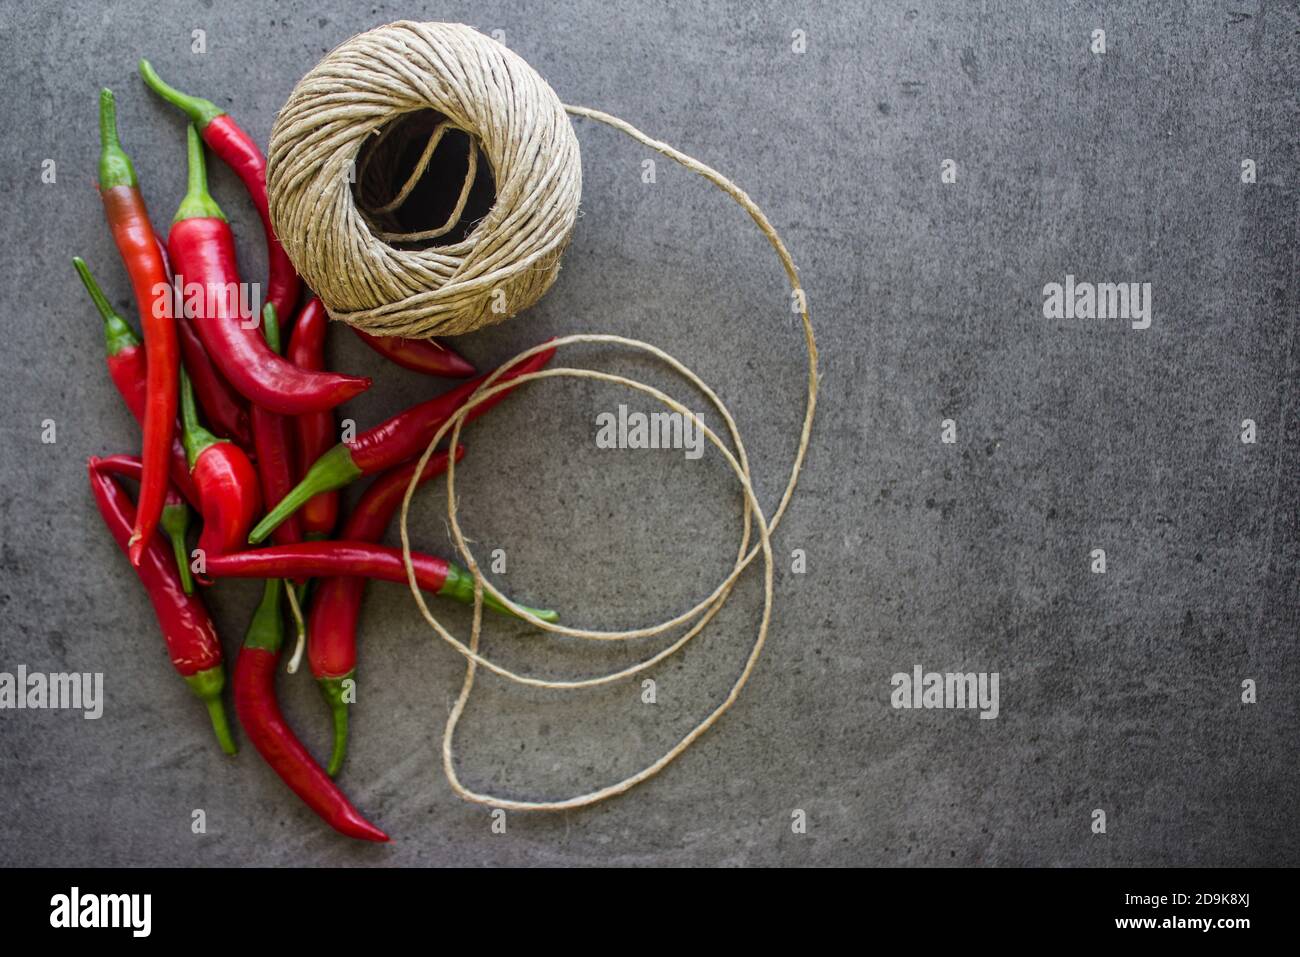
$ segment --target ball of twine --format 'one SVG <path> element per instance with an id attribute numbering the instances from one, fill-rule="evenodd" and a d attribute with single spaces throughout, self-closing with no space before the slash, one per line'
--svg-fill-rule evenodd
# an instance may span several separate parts
<path id="1" fill-rule="evenodd" d="M 466 333 L 507 318 L 535 303 L 554 281 L 577 217 L 581 191 L 581 163 L 577 139 L 560 99 L 534 69 L 503 45 L 463 24 L 400 21 L 359 34 L 334 49 L 298 83 L 278 117 L 271 135 L 267 172 L 270 213 L 276 233 L 299 274 L 321 299 L 331 316 L 374 334 L 420 337 Z M 385 231 L 380 220 L 407 199 L 447 132 L 462 131 L 469 140 L 469 172 L 449 220 L 435 228 L 407 233 Z M 384 157 L 383 142 L 402 116 L 428 109 L 439 115 L 416 167 L 385 203 L 367 210 L 359 209 L 352 188 L 369 156 L 358 158 L 363 146 Z M 490 169 L 497 193 L 491 209 L 460 241 L 414 249 L 409 244 L 433 242 L 458 226 L 474 178 L 479 150 Z"/>

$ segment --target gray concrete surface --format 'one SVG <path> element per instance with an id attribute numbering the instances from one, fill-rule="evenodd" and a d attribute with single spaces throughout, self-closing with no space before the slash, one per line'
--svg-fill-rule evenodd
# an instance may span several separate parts
<path id="1" fill-rule="evenodd" d="M 0 864 L 1134 865 L 1297 863 L 1297 495 L 1296 316 L 1297 10 L 1284 4 L 748 4 L 290 2 L 261 7 L 203 2 L 8 4 L 0 14 L 0 191 L 8 261 L 0 274 L 6 409 L 0 476 L 0 670 L 103 671 L 108 702 L 99 721 L 60 711 L 0 711 Z M 780 533 L 777 605 L 768 649 L 739 704 L 683 759 L 634 793 L 590 810 L 551 816 L 509 815 L 506 834 L 450 792 L 437 760 L 441 728 L 463 672 L 455 653 L 433 640 L 403 589 L 377 584 L 367 596 L 352 754 L 341 781 L 358 806 L 395 836 L 391 847 L 357 846 L 334 835 L 298 803 L 248 745 L 234 761 L 216 752 L 201 711 L 168 666 L 148 605 L 95 514 L 83 474 L 86 455 L 135 449 L 138 432 L 105 377 L 97 322 L 67 260 L 85 255 L 124 313 L 134 313 L 94 192 L 96 88 L 118 91 L 123 135 L 157 219 L 166 223 L 182 193 L 182 124 L 134 75 L 143 54 L 179 86 L 214 97 L 263 141 L 292 84 L 329 48 L 356 32 L 401 17 L 455 20 L 497 30 L 569 101 L 611 110 L 735 177 L 783 231 L 810 292 L 826 378 L 806 474 Z M 645 337 L 688 361 L 736 410 L 766 503 L 785 480 L 801 410 L 804 356 L 775 259 L 736 207 L 662 160 L 653 186 L 641 182 L 644 149 L 583 121 L 584 212 L 557 287 L 526 317 L 462 340 L 465 353 L 488 365 L 545 336 L 589 330 Z M 634 400 L 610 388 L 554 382 L 521 394 L 468 434 L 462 493 L 465 526 L 480 550 L 507 549 L 509 591 L 592 626 L 647 624 L 688 606 L 725 572 L 738 530 L 739 497 L 719 457 L 596 450 L 594 415 Z M 485 678 L 462 727 L 462 772 L 470 785 L 520 797 L 560 797 L 612 781 L 654 758 L 712 706 L 734 677 L 757 622 L 759 590 L 751 575 L 706 637 L 656 672 L 658 705 L 642 705 L 636 683 L 573 696 L 522 691 Z M 891 709 L 890 675 L 916 666 L 1000 673 L 1001 715 Z M 1042 318 L 1042 288 L 1065 278 L 1152 283 L 1153 325 Z M 592 674 L 646 652 L 544 640 L 507 626 L 487 641 L 501 661 L 549 675 Z M 386 364 L 339 328 L 329 346 L 334 366 L 378 377 L 376 388 L 345 411 L 363 426 L 442 387 Z M 263 273 L 260 231 L 236 179 L 216 167 L 212 187 L 235 225 L 247 274 Z M 316 754 L 326 749 L 326 717 L 309 677 L 281 678 L 286 713 Z M 251 611 L 255 584 L 219 586 L 210 600 L 232 657 Z M 415 538 L 431 551 L 448 549 L 440 487 L 422 494 Z M 640 373 L 681 393 L 673 378 L 637 359 L 589 349 L 572 361 Z M 1089 572 L 1091 549 L 1106 549 L 1107 574 Z M 1258 682 L 1258 704 L 1240 703 L 1242 680 Z M 807 550 L 807 574 L 790 573 L 793 548 Z M 1244 418 L 1259 423 L 1256 445 L 1238 439 Z M 956 420 L 957 444 L 940 442 L 941 420 Z M 57 442 L 41 444 L 41 420 L 57 421 Z M 1257 162 L 1257 183 L 1240 182 L 1242 159 Z M 206 30 L 207 53 L 190 53 L 193 29 Z M 1095 28 L 1106 30 L 1105 55 L 1088 50 Z M 1107 812 L 1106 834 L 1090 832 L 1093 809 Z M 807 834 L 791 833 L 793 810 L 807 812 Z M 191 833 L 193 810 L 206 811 L 207 834 Z M 939 179 L 947 158 L 957 161 L 956 184 Z"/>

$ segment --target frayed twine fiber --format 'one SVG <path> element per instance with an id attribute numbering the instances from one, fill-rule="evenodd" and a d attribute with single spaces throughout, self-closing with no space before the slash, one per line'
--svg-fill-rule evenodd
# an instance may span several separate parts
<path id="1" fill-rule="evenodd" d="M 396 23 L 343 43 L 298 86 L 274 131 L 271 145 L 271 205 L 275 226 L 302 275 L 330 306 L 319 280 L 299 260 L 326 231 L 365 225 L 345 188 L 319 189 L 310 208 L 301 206 L 305 183 L 320 181 L 314 170 L 327 167 L 346 187 L 346 169 L 362 140 L 341 128 L 353 123 L 364 123 L 366 136 L 388 122 L 395 90 L 401 91 L 403 109 L 437 108 L 452 124 L 480 137 L 485 129 L 496 145 L 483 149 L 495 171 L 535 183 L 536 189 L 508 192 L 504 209 L 495 208 L 460 245 L 400 254 L 367 231 L 333 236 L 330 252 L 315 256 L 313 266 L 343 270 L 331 278 L 353 297 L 330 311 L 335 316 L 380 334 L 427 335 L 466 331 L 505 317 L 485 310 L 485 290 L 494 282 L 517 283 L 535 301 L 553 281 L 560 256 L 571 232 L 581 186 L 577 144 L 565 112 L 609 125 L 708 180 L 746 211 L 777 254 L 789 281 L 803 328 L 808 357 L 806 408 L 789 480 L 769 519 L 758 501 L 738 427 L 722 399 L 680 361 L 649 343 L 610 335 L 571 335 L 530 348 L 502 364 L 431 439 L 402 501 L 400 531 L 408 584 L 425 621 L 466 660 L 466 675 L 442 734 L 443 767 L 453 791 L 468 802 L 519 811 L 558 811 L 584 807 L 627 791 L 658 773 L 695 743 L 735 702 L 754 670 L 766 642 L 774 598 L 774 560 L 770 539 L 791 502 L 810 441 L 819 384 L 818 353 L 805 295 L 794 262 L 777 232 L 758 207 L 732 180 L 614 116 L 579 106 L 561 107 L 547 85 L 518 56 L 462 25 Z M 543 622 L 505 596 L 484 577 L 458 522 L 454 457 L 447 466 L 447 522 L 464 563 L 475 579 L 475 601 L 468 645 L 450 633 L 432 613 L 416 583 L 407 519 L 418 478 L 445 437 L 455 446 L 471 410 L 505 390 L 534 380 L 567 377 L 615 383 L 650 396 L 694 422 L 733 469 L 744 496 L 743 529 L 733 570 L 694 607 L 654 626 L 624 631 L 599 631 Z M 721 701 L 663 756 L 620 781 L 569 798 L 535 801 L 484 794 L 462 784 L 455 765 L 454 733 L 469 701 L 479 667 L 521 686 L 573 691 L 623 680 L 662 663 L 705 629 L 727 600 L 739 576 L 761 555 L 763 560 L 763 608 L 756 634 L 741 670 Z M 480 652 L 483 594 L 490 594 L 537 628 L 570 638 L 615 642 L 660 636 L 679 628 L 686 630 L 657 653 L 616 672 L 564 681 L 515 673 Z M 550 368 L 497 384 L 500 371 L 546 349 L 585 344 L 617 345 L 653 355 L 705 394 L 726 426 L 732 448 L 678 400 L 637 380 L 585 368 Z M 374 277 L 367 270 L 377 262 L 399 263 L 404 273 Z M 510 141 L 509 136 L 536 130 L 537 141 Z M 503 205 L 499 174 L 497 206 Z"/>

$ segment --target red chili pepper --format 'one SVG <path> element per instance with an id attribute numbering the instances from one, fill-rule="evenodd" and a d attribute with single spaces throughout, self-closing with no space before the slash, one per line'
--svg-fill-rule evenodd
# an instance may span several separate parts
<path id="1" fill-rule="evenodd" d="M 291 316 L 299 297 L 300 281 L 292 264 L 277 238 L 270 220 L 265 176 L 266 160 L 254 140 L 224 111 L 209 101 L 182 93 L 164 83 L 146 59 L 140 59 L 139 70 L 146 84 L 165 100 L 180 108 L 197 128 L 207 145 L 239 176 L 262 221 L 266 242 L 269 271 L 266 298 L 281 316 Z"/>
<path id="2" fill-rule="evenodd" d="M 179 352 L 166 272 L 130 158 L 122 148 L 118 138 L 114 95 L 109 89 L 100 90 L 100 124 L 99 191 L 116 246 L 131 279 L 146 344 L 147 389 L 142 429 L 144 474 L 129 551 L 131 564 L 138 566 L 161 515 L 168 476 L 168 458 L 175 434 Z"/>
<path id="3" fill-rule="evenodd" d="M 177 320 L 178 336 L 184 363 L 196 392 L 198 403 L 206 418 L 221 436 L 231 439 L 246 449 L 252 448 L 253 443 L 248 406 L 243 397 L 229 385 L 208 355 L 191 317 L 183 316 Z"/>
<path id="4" fill-rule="evenodd" d="M 106 351 L 106 363 L 110 377 L 129 410 L 139 423 L 143 424 L 147 400 L 147 378 L 145 350 L 141 341 L 123 318 L 116 313 L 80 257 L 73 257 L 73 264 L 103 319 Z M 172 481 L 186 499 L 197 508 L 199 497 L 191 479 L 187 457 L 179 436 L 173 433 L 169 474 Z"/>
<path id="5" fill-rule="evenodd" d="M 420 455 L 441 426 L 471 397 L 486 377 L 482 376 L 400 413 L 353 439 L 336 445 L 318 459 L 295 488 L 258 523 L 248 541 L 256 545 L 315 494 L 344 487 L 364 475 L 373 474 Z M 539 370 L 555 355 L 555 349 L 549 349 L 514 365 L 496 380 L 496 384 Z M 507 390 L 476 406 L 467 418 L 471 421 L 490 409 L 509 394 Z"/>
<path id="6" fill-rule="evenodd" d="M 319 541 L 234 552 L 207 559 L 207 572 L 214 578 L 283 578 L 355 576 L 403 584 L 407 584 L 407 575 L 400 549 L 367 542 L 347 541 Z M 418 587 L 464 604 L 473 604 L 474 580 L 470 573 L 456 564 L 428 554 L 412 552 L 412 562 Z M 514 614 L 485 591 L 483 598 L 484 605 L 507 616 Z M 549 622 L 559 621 L 555 611 L 529 609 L 534 616 Z"/>
<path id="7" fill-rule="evenodd" d="M 362 816 L 314 760 L 285 721 L 279 707 L 275 689 L 276 667 L 283 642 L 283 622 L 280 600 L 284 585 L 278 577 L 266 582 L 264 594 L 251 622 L 237 660 L 234 678 L 234 696 L 237 715 L 250 741 L 281 779 L 315 812 L 332 827 L 346 836 L 378 842 L 388 842 L 388 836 Z"/>
<path id="8" fill-rule="evenodd" d="M 377 352 L 396 364 L 413 371 L 425 374 L 450 378 L 465 378 L 475 375 L 477 371 L 473 365 L 449 347 L 437 340 L 423 340 L 398 337 L 380 337 L 371 335 L 352 325 L 353 330 L 359 338 Z"/>
<path id="9" fill-rule="evenodd" d="M 292 419 L 267 410 L 255 404 L 251 407 L 251 421 L 257 457 L 256 467 L 260 480 L 262 501 L 267 508 L 277 503 L 293 488 L 296 465 L 293 452 Z M 280 330 L 274 307 L 268 301 L 263 312 L 263 329 L 269 346 L 274 353 L 280 353 Z M 300 517 L 294 514 L 274 531 L 273 540 L 278 544 L 290 544 L 303 540 Z"/>
<path id="10" fill-rule="evenodd" d="M 192 388 L 188 376 L 181 370 L 181 403 L 185 445 L 195 486 L 198 490 L 203 526 L 198 545 L 207 563 L 213 556 L 243 547 L 244 536 L 261 506 L 257 475 L 245 452 L 228 440 L 219 439 L 199 424 Z"/>
<path id="11" fill-rule="evenodd" d="M 270 350 L 260 330 L 257 315 L 248 323 L 240 313 L 239 276 L 232 232 L 221 210 L 207 190 L 202 144 L 192 126 L 188 128 L 189 189 L 177 212 L 167 243 L 177 280 L 181 284 L 186 311 L 196 313 L 193 317 L 206 350 L 233 388 L 252 402 L 284 416 L 334 407 L 370 387 L 370 379 L 301 370 Z"/>
<path id="12" fill-rule="evenodd" d="M 197 696 L 205 702 L 214 731 L 224 752 L 231 754 L 237 752 L 220 698 L 225 679 L 222 664 L 222 649 L 216 630 L 201 600 L 184 592 L 166 547 L 158 536 L 150 535 L 136 571 L 150 598 L 173 665 Z M 103 469 L 106 463 L 93 457 L 88 462 L 90 485 L 103 519 L 120 548 L 126 553 L 135 520 L 135 511 L 125 491 Z M 143 467 L 137 462 L 137 470 L 143 475 Z"/>
<path id="13" fill-rule="evenodd" d="M 199 406 L 207 418 L 224 436 L 236 441 L 247 451 L 251 450 L 252 444 L 246 401 L 228 383 L 209 357 L 191 318 L 182 314 L 176 322 L 179 343 L 183 363 L 191 377 Z M 155 238 L 170 287 L 173 280 L 169 254 L 163 241 L 155 233 Z"/>
<path id="14" fill-rule="evenodd" d="M 190 509 L 173 485 L 169 484 L 159 525 L 170 540 L 177 569 L 186 595 L 193 594 L 193 583 L 189 563 L 189 554 L 186 539 L 190 521 Z M 142 465 L 138 458 L 126 455 L 117 455 L 97 460 L 97 471 L 140 481 L 142 477 Z"/>
<path id="15" fill-rule="evenodd" d="M 303 369 L 318 370 L 325 367 L 324 349 L 329 320 L 320 298 L 314 297 L 302 309 L 293 326 L 286 355 L 291 362 Z M 296 416 L 294 420 L 297 456 L 295 476 L 300 478 L 316 460 L 336 443 L 337 429 L 332 410 Z M 339 508 L 339 496 L 337 490 L 314 495 L 300 510 L 303 537 L 310 539 L 329 538 L 336 524 Z"/>
<path id="16" fill-rule="evenodd" d="M 345 681 L 355 679 L 356 649 L 356 628 L 367 581 L 360 576 L 321 578 L 314 591 L 308 621 L 308 656 L 311 669 L 332 712 L 333 726 L 333 748 L 327 771 L 332 777 L 338 773 L 346 753 L 348 734 L 348 704 L 345 700 Z M 372 483 L 350 513 L 340 536 L 349 541 L 378 542 L 382 537 L 418 466 L 417 461 L 382 474 Z M 448 455 L 444 450 L 431 457 L 418 481 L 422 484 L 447 469 Z M 464 446 L 457 446 L 456 462 L 464 456 Z"/>

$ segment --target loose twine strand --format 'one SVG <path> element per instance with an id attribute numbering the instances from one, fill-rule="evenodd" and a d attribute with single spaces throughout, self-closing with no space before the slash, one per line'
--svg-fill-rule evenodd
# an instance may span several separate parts
<path id="1" fill-rule="evenodd" d="M 683 753 L 734 704 L 751 675 L 767 640 L 773 601 L 773 558 L 770 539 L 792 498 L 809 444 L 819 382 L 815 336 L 795 265 L 777 231 L 747 194 L 721 173 L 611 115 L 585 107 L 565 106 L 567 112 L 609 125 L 707 179 L 738 203 L 750 216 L 780 258 L 799 309 L 808 355 L 807 403 L 798 446 L 787 485 L 769 522 L 754 492 L 748 457 L 732 414 L 713 390 L 681 362 L 650 343 L 614 335 L 572 335 L 527 349 L 500 366 L 430 440 L 403 498 L 400 519 L 402 553 L 410 590 L 423 616 L 441 638 L 466 658 L 466 677 L 446 723 L 442 743 L 443 768 L 454 793 L 468 801 L 512 811 L 559 811 L 587 806 L 623 793 L 655 775 Z M 463 424 L 474 408 L 500 393 L 532 381 L 560 377 L 588 379 L 620 385 L 647 394 L 692 421 L 721 453 L 744 491 L 744 528 L 736 562 L 727 577 L 695 607 L 658 625 L 623 631 L 602 631 L 574 628 L 542 621 L 507 597 L 484 577 L 459 525 L 454 461 L 449 460 L 447 475 L 447 520 L 456 546 L 475 581 L 472 626 L 468 646 L 449 632 L 431 612 L 416 581 L 408 525 L 409 507 L 420 476 L 441 440 L 449 433 L 452 448 L 459 442 Z M 739 576 L 761 552 L 763 559 L 763 611 L 755 638 L 741 671 L 723 700 L 666 753 L 645 768 L 615 783 L 562 800 L 527 802 L 476 791 L 463 784 L 455 767 L 454 733 L 469 701 L 479 666 L 520 685 L 561 690 L 592 687 L 622 680 L 654 666 L 685 646 L 722 608 Z M 486 591 L 519 617 L 546 631 L 585 640 L 618 641 L 658 635 L 699 617 L 686 633 L 654 656 L 622 670 L 589 678 L 564 681 L 519 674 L 480 654 L 483 595 Z M 684 405 L 654 387 L 626 377 L 589 369 L 556 367 L 521 376 L 494 386 L 502 371 L 542 351 L 583 343 L 619 345 L 654 355 L 701 391 L 722 417 L 736 450 L 733 455 L 720 438 Z M 751 525 L 756 526 L 759 543 L 750 549 Z"/>

